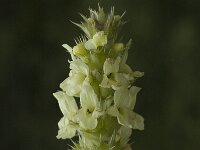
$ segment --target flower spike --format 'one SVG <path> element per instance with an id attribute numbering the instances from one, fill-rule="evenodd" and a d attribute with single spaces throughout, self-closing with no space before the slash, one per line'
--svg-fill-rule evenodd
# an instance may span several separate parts
<path id="1" fill-rule="evenodd" d="M 133 84 L 135 80 L 143 76 L 144 73 L 139 71 L 134 70 L 127 64 L 128 54 L 132 40 L 129 40 L 126 44 L 119 41 L 118 36 L 119 31 L 125 22 L 123 19 L 125 12 L 121 15 L 115 15 L 114 6 L 109 13 L 105 13 L 102 7 L 99 4 L 98 11 L 89 8 L 90 15 L 87 18 L 84 14 L 80 14 L 83 20 L 81 23 L 72 23 L 79 27 L 84 33 L 74 40 L 76 44 L 72 47 L 64 43 L 63 46 L 70 54 L 72 58 L 70 62 L 70 71 L 69 75 L 60 85 L 61 91 L 57 92 L 53 94 L 57 100 L 63 116 L 58 124 L 59 128 L 57 138 L 60 139 L 70 139 L 77 135 L 79 139 L 78 143 L 72 140 L 73 146 L 70 147 L 74 150 L 131 150 L 131 145 L 128 143 L 133 129 L 144 130 L 144 118 L 133 110 L 136 103 L 136 96 L 141 89 Z"/>

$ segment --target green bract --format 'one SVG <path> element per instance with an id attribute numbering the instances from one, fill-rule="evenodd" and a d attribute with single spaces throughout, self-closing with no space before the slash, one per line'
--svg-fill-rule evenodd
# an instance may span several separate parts
<path id="1" fill-rule="evenodd" d="M 72 47 L 63 43 L 63 47 L 67 49 L 71 56 L 69 77 L 66 78 L 60 85 L 61 90 L 53 94 L 57 100 L 63 116 L 58 125 L 59 129 L 57 138 L 65 139 L 69 139 L 75 136 L 79 136 L 79 141 L 72 146 L 72 149 L 77 150 L 131 150 L 131 146 L 128 142 L 133 129 L 144 130 L 144 120 L 142 116 L 134 112 L 137 94 L 141 88 L 132 85 L 137 78 L 142 77 L 144 73 L 139 71 L 132 70 L 126 63 L 128 56 L 128 51 L 131 44 L 131 39 L 125 44 L 118 40 L 118 31 L 124 23 L 121 16 L 114 14 L 114 9 L 112 8 L 109 14 L 104 13 L 103 9 L 99 7 L 99 11 L 91 10 L 90 8 L 90 16 L 88 17 L 81 15 L 84 21 L 81 24 L 73 23 L 82 29 L 85 35 L 75 40 L 76 45 Z"/>

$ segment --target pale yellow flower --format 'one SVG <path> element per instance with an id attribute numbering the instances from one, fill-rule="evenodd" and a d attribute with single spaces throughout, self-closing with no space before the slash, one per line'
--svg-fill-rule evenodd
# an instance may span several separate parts
<path id="1" fill-rule="evenodd" d="M 100 103 L 96 94 L 91 86 L 88 82 L 84 82 L 84 84 L 81 91 L 80 95 L 80 99 L 81 109 L 79 111 L 78 115 L 80 126 L 85 129 L 92 129 L 96 128 L 97 124 L 98 123 L 97 118 L 102 115 L 102 111 L 100 107 Z"/>
<path id="2" fill-rule="evenodd" d="M 108 88 L 112 87 L 115 91 L 118 88 L 123 86 L 128 87 L 129 83 L 129 82 L 126 77 L 124 73 L 120 73 L 119 71 L 120 63 L 121 60 L 120 57 L 115 58 L 117 59 L 108 58 L 104 63 L 103 68 L 104 75 L 103 73 L 103 79 L 101 83 L 100 84 L 101 87 Z"/>
<path id="3" fill-rule="evenodd" d="M 89 75 L 89 69 L 87 65 L 79 59 L 75 60 L 70 62 L 70 68 L 71 70 L 68 78 L 63 81 L 60 85 L 60 88 L 68 94 L 68 95 L 73 96 L 79 96 L 81 89 L 82 89 L 82 85 L 85 80 Z"/>
<path id="4" fill-rule="evenodd" d="M 130 128 L 142 130 L 144 129 L 144 120 L 142 116 L 138 114 L 133 111 L 135 104 L 136 100 L 136 96 L 140 89 L 139 87 L 134 86 L 133 85 L 129 91 L 127 88 L 122 88 L 115 91 L 114 96 L 114 105 L 109 108 L 108 110 L 108 114 L 112 115 L 117 117 L 119 124 Z"/>
<path id="5" fill-rule="evenodd" d="M 58 124 L 59 128 L 59 129 L 58 133 L 57 138 L 63 138 L 61 139 L 71 138 L 75 136 L 76 132 L 76 126 L 74 124 L 76 123 L 75 116 L 77 114 L 78 108 L 75 99 L 73 97 L 69 96 L 65 93 L 61 91 L 60 91 L 53 94 L 54 96 L 58 101 L 58 103 L 62 113 L 63 113 L 64 117 L 60 120 Z M 69 123 L 72 122 L 74 123 Z"/>

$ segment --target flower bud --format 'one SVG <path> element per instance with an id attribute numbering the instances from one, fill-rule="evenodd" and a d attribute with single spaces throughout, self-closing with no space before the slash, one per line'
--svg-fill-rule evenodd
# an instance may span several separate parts
<path id="1" fill-rule="evenodd" d="M 105 46 L 103 45 L 107 44 L 107 37 L 104 33 L 104 31 L 99 31 L 101 32 L 97 32 L 93 37 L 94 42 L 96 43 L 97 47 L 100 46 Z"/>
<path id="2" fill-rule="evenodd" d="M 117 22 L 121 20 L 121 16 L 117 15 L 115 15 L 114 18 L 115 22 Z"/>
<path id="3" fill-rule="evenodd" d="M 73 47 L 73 54 L 79 57 L 87 55 L 87 51 L 84 46 L 83 44 L 77 44 L 77 45 Z"/>
<path id="4" fill-rule="evenodd" d="M 115 43 L 112 47 L 113 50 L 117 53 L 122 52 L 124 49 L 124 44 L 122 43 Z"/>

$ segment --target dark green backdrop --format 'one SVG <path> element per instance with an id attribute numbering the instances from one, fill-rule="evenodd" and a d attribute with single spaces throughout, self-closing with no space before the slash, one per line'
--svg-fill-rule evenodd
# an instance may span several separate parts
<path id="1" fill-rule="evenodd" d="M 200 84 L 199 80 L 200 74 L 199 68 L 200 62 L 200 18 L 199 14 L 200 4 L 199 0 L 101 0 L 100 3 L 107 11 L 110 6 L 114 5 L 117 13 L 121 14 L 125 9 L 127 13 L 125 17 L 129 22 L 123 28 L 122 36 L 126 42 L 129 38 L 133 38 L 133 45 L 130 51 L 128 63 L 134 68 L 145 72 L 145 76 L 141 79 L 137 81 L 137 85 L 143 88 L 139 95 L 136 107 L 136 111 L 143 115 L 145 119 L 145 130 L 141 132 L 139 131 L 134 131 L 131 141 L 133 142 L 134 150 L 200 150 Z M 67 145 L 70 141 L 58 140 L 55 138 L 58 129 L 57 124 L 62 115 L 58 107 L 57 102 L 52 95 L 59 87 L 59 83 L 65 79 L 68 75 L 68 62 L 69 56 L 61 46 L 63 43 L 74 44 L 73 38 L 77 36 L 81 33 L 79 29 L 70 23 L 69 19 L 78 22 L 80 19 L 78 12 L 88 15 L 88 7 L 97 8 L 97 0 L 2 0 L 0 2 L 0 97 L 1 117 L 0 128 L 1 132 L 0 149 L 5 150 L 61 150 L 68 149 Z"/>

